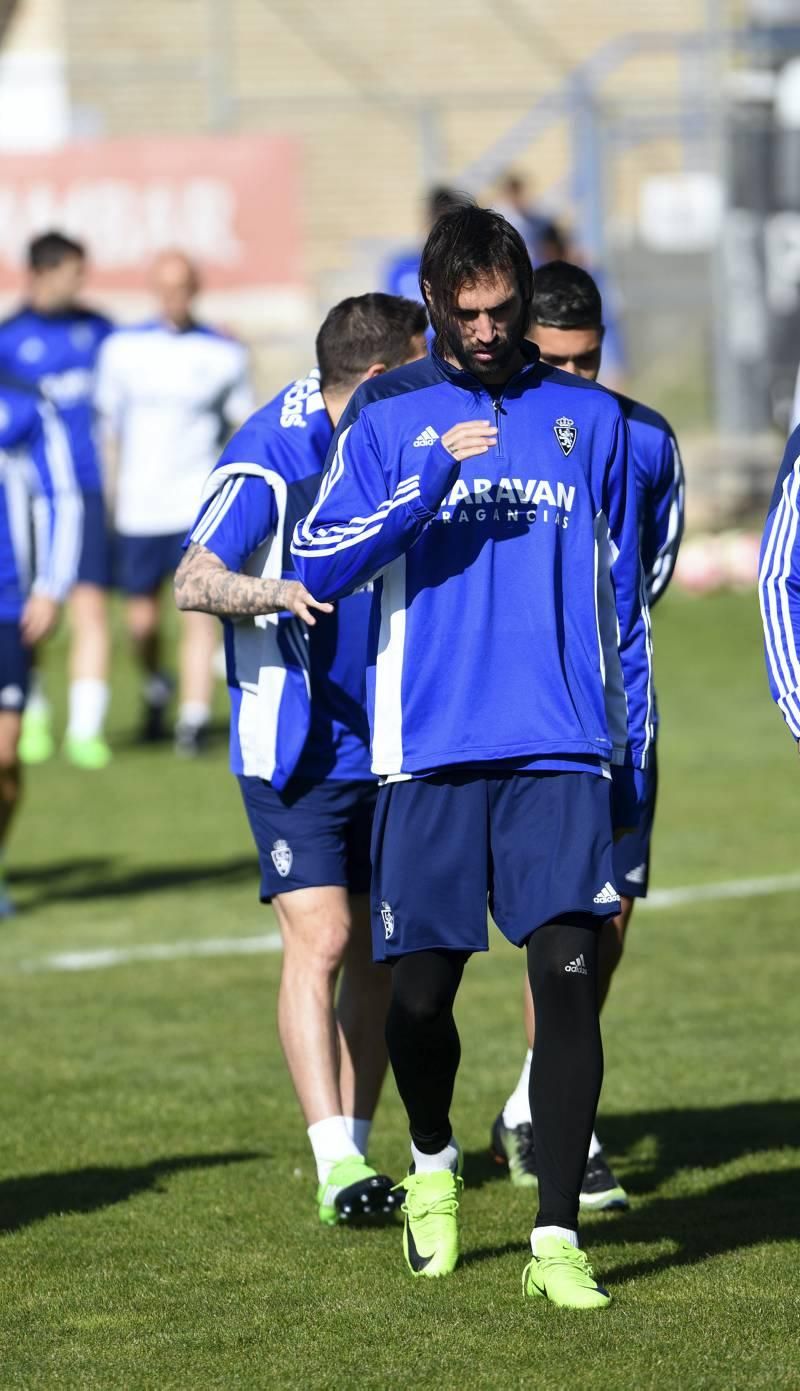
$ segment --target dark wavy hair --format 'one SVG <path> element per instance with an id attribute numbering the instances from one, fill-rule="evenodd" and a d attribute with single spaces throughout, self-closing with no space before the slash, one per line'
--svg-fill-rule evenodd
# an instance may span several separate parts
<path id="1" fill-rule="evenodd" d="M 603 319 L 602 300 L 597 284 L 589 273 L 577 266 L 562 260 L 557 260 L 542 265 L 536 270 L 530 323 L 561 329 L 576 329 L 601 328 Z"/>
<path id="2" fill-rule="evenodd" d="M 420 286 L 438 341 L 449 337 L 455 330 L 453 311 L 458 293 L 484 276 L 502 274 L 514 280 L 523 305 L 523 332 L 526 325 L 533 292 L 533 272 L 529 255 L 523 239 L 513 226 L 496 211 L 471 204 L 456 208 L 442 215 L 432 229 L 423 249 L 420 267 Z"/>

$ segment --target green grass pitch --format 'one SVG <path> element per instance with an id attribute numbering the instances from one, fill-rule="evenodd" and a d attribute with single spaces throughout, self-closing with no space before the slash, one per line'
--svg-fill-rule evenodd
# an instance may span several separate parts
<path id="1" fill-rule="evenodd" d="M 120 647 L 112 726 L 119 753 L 107 774 L 77 774 L 56 761 L 30 775 L 28 797 L 10 848 L 11 883 L 23 911 L 0 930 L 3 1043 L 0 1143 L 0 1388 L 142 1388 L 542 1388 L 611 1391 L 626 1389 L 800 1387 L 799 1283 L 800 1105 L 797 1075 L 797 894 L 638 911 L 604 1020 L 607 1071 L 598 1129 L 632 1199 L 631 1212 L 587 1219 L 583 1240 L 615 1299 L 608 1313 L 581 1315 L 523 1303 L 520 1283 L 533 1211 L 530 1198 L 494 1176 L 486 1154 L 489 1127 L 522 1062 L 521 959 L 493 933 L 491 953 L 470 964 L 458 1006 L 464 1053 L 453 1116 L 467 1154 L 462 1266 L 448 1282 L 412 1281 L 403 1264 L 399 1225 L 368 1231 L 320 1229 L 315 1220 L 311 1158 L 278 1047 L 273 1016 L 279 956 L 190 958 L 63 973 L 43 968 L 54 952 L 262 934 L 275 922 L 256 902 L 256 874 L 246 826 L 221 745 L 207 761 L 189 764 L 126 743 L 136 709 L 133 676 Z M 753 595 L 688 600 L 675 595 L 656 614 L 656 656 L 663 722 L 662 781 L 654 886 L 666 887 L 797 872 L 800 765 L 767 692 Z M 399 1177 L 407 1157 L 404 1120 L 389 1082 L 374 1131 L 374 1159 Z M 60 704 L 63 638 L 47 658 Z"/>

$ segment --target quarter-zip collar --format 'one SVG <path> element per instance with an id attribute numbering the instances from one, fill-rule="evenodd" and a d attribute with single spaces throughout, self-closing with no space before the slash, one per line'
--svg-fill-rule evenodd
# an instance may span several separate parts
<path id="1" fill-rule="evenodd" d="M 453 384 L 474 394 L 485 394 L 491 398 L 493 394 L 486 385 L 476 375 L 450 363 L 432 347 L 430 355 L 440 375 Z M 496 397 L 502 401 L 509 387 L 516 382 L 540 362 L 540 353 L 538 347 L 524 338 L 519 348 L 525 360 L 523 367 L 498 388 Z"/>

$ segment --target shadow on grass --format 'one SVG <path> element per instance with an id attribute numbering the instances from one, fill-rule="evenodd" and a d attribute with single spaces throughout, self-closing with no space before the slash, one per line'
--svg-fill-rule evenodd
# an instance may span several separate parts
<path id="1" fill-rule="evenodd" d="M 90 857 L 58 862 L 42 867 L 17 869 L 10 873 L 9 880 L 13 887 L 32 885 L 35 891 L 29 895 L 23 892 L 20 902 L 21 911 L 30 911 L 51 903 L 133 896 L 213 882 L 223 886 L 251 879 L 256 890 L 258 870 L 257 859 L 255 853 L 209 864 L 179 864 L 129 869 L 112 857 Z"/>
<path id="2" fill-rule="evenodd" d="M 712 1257 L 767 1243 L 796 1242 L 800 1237 L 800 1210 L 797 1199 L 800 1170 L 796 1169 L 747 1175 L 722 1184 L 707 1191 L 686 1197 L 655 1199 L 639 1208 L 635 1206 L 614 1229 L 595 1229 L 596 1238 L 606 1246 L 625 1247 L 623 1264 L 608 1266 L 615 1281 L 634 1279 L 663 1270 L 698 1264 Z M 630 1246 L 639 1243 L 653 1245 L 667 1238 L 678 1249 L 663 1254 L 631 1259 Z"/>
<path id="3" fill-rule="evenodd" d="M 714 1184 L 713 1170 L 748 1156 L 768 1157 L 800 1142 L 800 1100 L 738 1104 L 719 1108 L 672 1109 L 602 1117 L 601 1133 L 609 1157 L 631 1196 L 632 1206 L 628 1213 L 603 1216 L 591 1224 L 590 1243 L 622 1248 L 618 1267 L 611 1261 L 608 1272 L 616 1280 L 633 1279 L 668 1268 L 693 1265 L 715 1256 L 764 1243 L 785 1243 L 800 1240 L 800 1170 L 783 1168 L 752 1174 Z M 505 1171 L 496 1166 L 487 1150 L 465 1154 L 465 1178 L 469 1188 L 479 1187 L 497 1177 L 508 1183 Z M 701 1176 L 709 1186 L 700 1192 L 672 1197 L 654 1195 L 662 1184 L 684 1171 Z M 474 1249 L 463 1256 L 466 1265 L 526 1250 L 524 1241 Z M 631 1245 L 652 1246 L 667 1240 L 676 1248 L 668 1253 L 631 1259 Z"/>
<path id="4" fill-rule="evenodd" d="M 241 1163 L 266 1157 L 258 1152 L 231 1152 L 215 1154 L 181 1156 L 130 1167 L 114 1166 L 89 1167 L 61 1173 L 49 1172 L 0 1180 L 0 1235 L 13 1233 L 50 1216 L 71 1213 L 88 1213 L 123 1202 L 143 1192 L 161 1190 L 165 1179 L 176 1173 Z"/>

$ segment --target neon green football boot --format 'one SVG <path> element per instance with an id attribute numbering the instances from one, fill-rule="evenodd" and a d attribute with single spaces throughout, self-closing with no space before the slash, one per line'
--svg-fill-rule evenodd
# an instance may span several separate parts
<path id="1" fill-rule="evenodd" d="M 459 1245 L 457 1215 L 464 1180 L 450 1169 L 408 1173 L 401 1186 L 406 1191 L 402 1209 L 405 1216 L 403 1247 L 406 1261 L 413 1275 L 434 1278 L 449 1275 L 456 1267 L 459 1255 Z"/>
<path id="2" fill-rule="evenodd" d="M 523 1271 L 522 1284 L 524 1297 L 545 1297 L 558 1307 L 580 1310 L 606 1308 L 611 1302 L 611 1295 L 597 1283 L 585 1252 L 571 1245 L 566 1239 L 550 1236 L 542 1239 L 538 1244 L 538 1251 Z"/>
<path id="3" fill-rule="evenodd" d="M 105 769 L 112 759 L 112 750 L 101 736 L 79 737 L 67 735 L 65 739 L 63 749 L 65 757 L 73 766 L 86 770 L 95 771 Z"/>
<path id="4" fill-rule="evenodd" d="M 52 733 L 49 712 L 34 711 L 24 713 L 18 752 L 20 760 L 24 765 L 34 765 L 44 763 L 54 755 L 55 745 Z"/>
<path id="5" fill-rule="evenodd" d="M 326 1181 L 318 1186 L 317 1197 L 319 1220 L 323 1225 L 334 1226 L 341 1222 L 349 1222 L 392 1213 L 398 1205 L 391 1178 L 380 1174 L 360 1157 L 348 1157 L 337 1162 L 332 1168 Z"/>

